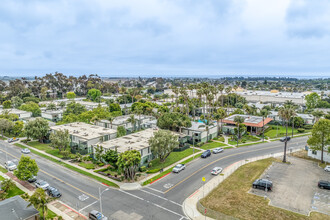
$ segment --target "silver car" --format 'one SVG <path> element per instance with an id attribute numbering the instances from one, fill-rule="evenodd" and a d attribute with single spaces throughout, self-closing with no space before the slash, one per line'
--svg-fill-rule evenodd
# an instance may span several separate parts
<path id="1" fill-rule="evenodd" d="M 108 220 L 108 218 L 101 213 L 95 210 L 92 210 L 89 214 L 89 220 Z"/>
<path id="2" fill-rule="evenodd" d="M 7 161 L 6 163 L 5 161 L 5 168 L 10 171 L 12 171 L 17 169 L 17 167 L 15 163 L 11 161 Z"/>
<path id="3" fill-rule="evenodd" d="M 29 154 L 30 152 L 31 151 L 27 148 L 25 148 L 20 151 L 25 154 Z"/>
<path id="4" fill-rule="evenodd" d="M 46 190 L 49 186 L 49 185 L 46 181 L 42 180 L 37 180 L 35 183 L 36 188 L 43 188 L 41 189 Z"/>
<path id="5" fill-rule="evenodd" d="M 323 169 L 326 171 L 330 172 L 330 165 L 328 165 Z"/>
<path id="6" fill-rule="evenodd" d="M 224 151 L 224 149 L 219 147 L 220 148 L 215 148 L 213 151 L 214 154 L 220 153 Z"/>
<path id="7" fill-rule="evenodd" d="M 213 175 L 217 175 L 221 173 L 223 169 L 220 167 L 216 167 L 212 169 L 211 174 Z"/>
<path id="8" fill-rule="evenodd" d="M 172 171 L 174 173 L 178 173 L 183 170 L 185 169 L 185 165 L 183 164 L 179 164 L 175 166 Z"/>

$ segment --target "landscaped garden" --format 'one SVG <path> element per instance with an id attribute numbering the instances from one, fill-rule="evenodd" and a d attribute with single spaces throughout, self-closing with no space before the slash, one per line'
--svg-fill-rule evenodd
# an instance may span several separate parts
<path id="1" fill-rule="evenodd" d="M 261 140 L 261 139 L 255 136 L 244 134 L 246 135 L 244 135 L 239 139 L 238 144 L 245 144 L 253 142 L 257 142 Z M 231 137 L 235 139 L 234 140 L 230 140 L 227 142 L 231 145 L 236 145 L 237 143 L 236 136 Z"/>
<path id="2" fill-rule="evenodd" d="M 211 142 L 203 144 L 200 148 L 204 150 L 205 150 L 221 147 L 227 147 L 229 146 L 223 143 L 215 142 Z"/>
<path id="3" fill-rule="evenodd" d="M 286 128 L 285 126 L 277 125 L 272 125 L 267 129 L 266 129 L 265 133 L 265 137 L 269 137 L 270 139 L 282 137 L 286 136 Z M 305 126 L 305 128 L 295 128 L 293 129 L 293 133 L 294 135 L 299 134 L 301 134 L 309 132 L 311 128 L 309 126 Z M 291 136 L 292 134 L 292 128 L 290 125 L 288 128 L 288 136 Z"/>
<path id="4" fill-rule="evenodd" d="M 55 149 L 50 146 L 50 144 L 41 143 L 37 141 L 31 141 L 27 142 L 27 144 L 28 145 L 39 150 L 44 151 L 44 152 L 52 155 L 61 159 L 63 159 L 63 155 L 59 153 L 59 149 Z"/>

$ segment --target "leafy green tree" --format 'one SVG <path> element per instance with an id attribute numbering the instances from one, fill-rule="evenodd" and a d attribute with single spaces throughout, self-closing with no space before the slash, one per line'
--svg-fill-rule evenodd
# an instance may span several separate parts
<path id="1" fill-rule="evenodd" d="M 95 102 L 99 101 L 102 94 L 100 90 L 96 89 L 90 89 L 88 92 L 88 96 L 91 100 Z"/>
<path id="2" fill-rule="evenodd" d="M 162 129 L 165 129 L 178 131 L 178 129 L 181 133 L 181 128 L 184 127 L 191 127 L 191 118 L 186 115 L 176 112 L 172 112 L 170 113 L 165 113 L 159 117 L 158 121 L 157 122 L 157 126 Z"/>
<path id="3" fill-rule="evenodd" d="M 101 161 L 103 153 L 104 153 L 104 150 L 103 146 L 101 146 L 97 145 L 94 149 L 94 156 L 95 160 L 100 161 Z"/>
<path id="4" fill-rule="evenodd" d="M 318 110 L 314 110 L 312 113 L 312 114 L 315 118 L 315 122 L 317 122 L 324 114 L 322 111 Z"/>
<path id="5" fill-rule="evenodd" d="M 21 121 L 15 121 L 13 128 L 13 131 L 15 135 L 20 135 L 18 134 L 22 133 L 24 127 L 24 123 Z"/>
<path id="6" fill-rule="evenodd" d="M 41 111 L 38 104 L 34 102 L 31 102 L 31 101 L 21 105 L 20 109 L 25 111 L 32 112 L 32 116 L 35 117 L 39 116 L 41 115 Z"/>
<path id="7" fill-rule="evenodd" d="M 19 163 L 17 167 L 17 170 L 14 171 L 15 176 L 19 179 L 25 181 L 26 181 L 35 175 L 36 177 L 39 170 L 39 169 L 35 160 L 30 158 L 30 157 L 22 155 L 20 159 Z"/>
<path id="8" fill-rule="evenodd" d="M 316 108 L 318 104 L 321 100 L 320 96 L 315 92 L 312 93 L 308 95 L 307 94 L 305 98 L 306 102 L 306 105 L 308 109 L 312 109 Z"/>
<path id="9" fill-rule="evenodd" d="M 62 108 L 64 108 L 66 105 L 67 104 L 63 101 L 59 103 L 59 106 Z"/>
<path id="10" fill-rule="evenodd" d="M 23 98 L 24 103 L 30 102 L 34 102 L 38 104 L 40 101 L 40 99 L 36 97 L 30 96 L 26 97 Z"/>
<path id="11" fill-rule="evenodd" d="M 67 92 L 66 98 L 67 97 L 69 99 L 74 99 L 76 96 L 77 95 L 73 92 Z"/>
<path id="12" fill-rule="evenodd" d="M 55 148 L 59 149 L 60 154 L 61 153 L 66 150 L 70 143 L 70 137 L 69 133 L 67 129 L 63 130 L 58 130 L 50 134 L 51 145 L 54 149 Z"/>
<path id="13" fill-rule="evenodd" d="M 109 106 L 109 112 L 121 111 L 121 108 L 119 104 L 117 103 L 110 103 Z"/>
<path id="14" fill-rule="evenodd" d="M 240 116 L 235 116 L 234 119 L 234 123 L 235 121 L 238 128 L 237 129 L 237 145 L 238 147 L 238 142 L 240 138 L 240 130 L 241 132 L 240 127 L 240 125 L 245 121 L 244 117 Z"/>
<path id="15" fill-rule="evenodd" d="M 45 216 L 47 216 L 48 209 L 47 204 L 53 200 L 53 199 L 47 196 L 46 196 L 45 192 L 42 188 L 38 188 L 29 199 L 29 205 L 27 206 L 31 206 L 33 205 L 37 210 L 41 210 L 41 214 L 42 214 L 44 220 L 46 219 Z"/>
<path id="16" fill-rule="evenodd" d="M 118 155 L 117 151 L 111 150 L 107 150 L 102 156 L 103 160 L 111 165 L 115 168 L 117 168 L 117 164 L 116 164 L 118 160 Z"/>
<path id="17" fill-rule="evenodd" d="M 7 100 L 2 103 L 4 109 L 8 109 L 12 107 L 12 104 L 10 100 Z"/>
<path id="18" fill-rule="evenodd" d="M 118 126 L 117 129 L 117 137 L 121 137 L 126 135 L 127 133 L 126 129 L 122 126 Z"/>
<path id="19" fill-rule="evenodd" d="M 215 113 L 213 117 L 215 117 L 213 118 L 217 121 L 218 131 L 219 134 L 221 130 L 222 132 L 222 120 L 227 117 L 226 111 L 222 108 L 217 109 L 217 112 Z M 221 127 L 219 131 L 219 128 L 219 122 L 221 122 Z"/>
<path id="20" fill-rule="evenodd" d="M 18 109 L 23 103 L 23 101 L 20 97 L 16 96 L 15 96 L 11 98 L 11 102 L 13 107 Z"/>
<path id="21" fill-rule="evenodd" d="M 7 193 L 16 186 L 15 185 L 15 184 L 13 180 L 11 179 L 3 179 L 5 180 L 1 181 L 1 189 L 5 191 Z"/>
<path id="22" fill-rule="evenodd" d="M 139 151 L 135 150 L 124 151 L 126 152 L 119 154 L 119 155 L 117 163 L 118 168 L 123 171 L 125 179 L 131 180 L 135 180 L 134 179 L 136 172 L 138 169 L 141 159 L 141 155 Z"/>
<path id="23" fill-rule="evenodd" d="M 303 118 L 301 117 L 293 117 L 293 119 L 292 118 L 290 119 L 289 124 L 292 125 L 292 119 L 293 121 L 293 124 L 295 128 L 299 128 L 303 126 L 305 122 Z"/>
<path id="24" fill-rule="evenodd" d="M 70 114 L 79 115 L 82 113 L 87 111 L 85 107 L 86 106 L 81 105 L 80 103 L 72 102 L 68 104 L 65 111 L 64 111 L 63 115 L 66 116 Z"/>
<path id="25" fill-rule="evenodd" d="M 48 103 L 47 110 L 56 110 L 56 105 L 54 103 L 50 103 L 49 105 Z"/>
<path id="26" fill-rule="evenodd" d="M 311 148 L 315 150 L 321 150 L 321 163 L 324 163 L 324 157 L 323 159 L 324 154 L 324 150 L 325 146 L 329 146 L 328 147 L 327 151 L 330 152 L 330 120 L 326 119 L 320 119 L 319 121 L 315 123 L 312 130 L 312 134 L 307 141 L 307 143 L 311 146 L 313 146 Z"/>
<path id="27" fill-rule="evenodd" d="M 161 130 L 157 131 L 159 132 L 154 133 L 153 137 L 149 139 L 149 143 L 152 153 L 159 158 L 161 163 L 163 163 L 173 150 L 175 148 L 179 147 L 179 144 L 178 137 L 170 132 L 171 131 Z"/>
<path id="28" fill-rule="evenodd" d="M 288 125 L 289 121 L 292 117 L 296 115 L 295 110 L 290 106 L 283 106 L 285 107 L 281 107 L 278 112 L 279 116 L 285 121 L 286 129 L 286 137 L 289 137 L 288 136 Z M 283 158 L 283 162 L 286 162 L 286 158 L 287 144 L 287 138 L 285 139 L 284 151 Z"/>
<path id="29" fill-rule="evenodd" d="M 136 129 L 136 121 L 138 120 L 136 120 L 134 115 L 132 113 L 129 118 L 128 117 L 127 122 L 131 123 L 132 125 L 132 131 L 134 132 Z"/>
<path id="30" fill-rule="evenodd" d="M 10 121 L 10 120 L 3 118 L 1 118 L 0 121 L 0 128 L 2 135 L 3 138 L 3 133 L 7 131 L 8 133 L 13 127 L 13 122 Z"/>
<path id="31" fill-rule="evenodd" d="M 50 128 L 49 127 L 48 121 L 44 120 L 46 119 L 39 118 L 34 119 L 36 120 L 32 120 L 28 122 L 27 122 L 24 129 L 26 134 L 28 138 L 31 137 L 35 139 L 38 139 L 40 143 L 42 143 L 44 138 L 48 133 Z"/>

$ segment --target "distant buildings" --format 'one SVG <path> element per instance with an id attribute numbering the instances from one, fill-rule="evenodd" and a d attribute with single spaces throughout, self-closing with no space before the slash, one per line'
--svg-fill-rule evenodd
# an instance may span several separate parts
<path id="1" fill-rule="evenodd" d="M 296 114 L 296 117 L 300 117 L 304 120 L 304 124 L 311 125 L 313 125 L 315 121 L 315 117 L 313 115 L 309 114 L 298 114 L 300 113 Z M 273 120 L 278 122 L 282 122 L 282 120 L 280 116 L 279 116 L 277 111 L 270 111 L 269 115 L 268 116 L 268 117 L 273 119 Z"/>
<path id="2" fill-rule="evenodd" d="M 218 136 L 218 132 L 216 123 L 213 123 L 207 127 L 203 122 L 195 122 L 193 121 L 191 122 L 192 126 L 188 128 L 182 128 L 182 133 L 190 137 L 191 137 L 191 141 L 189 141 L 190 143 L 194 142 L 195 143 L 203 142 L 204 143 Z"/>
<path id="3" fill-rule="evenodd" d="M 12 108 L 10 109 L 0 109 L 0 114 L 2 114 L 6 111 L 10 114 L 14 114 L 18 116 L 19 120 L 24 120 L 32 117 L 32 112 L 29 112 L 17 109 Z"/>
<path id="4" fill-rule="evenodd" d="M 63 110 L 46 110 L 42 112 L 41 115 L 42 118 L 55 122 L 57 122 L 61 120 L 62 120 L 63 114 Z"/>

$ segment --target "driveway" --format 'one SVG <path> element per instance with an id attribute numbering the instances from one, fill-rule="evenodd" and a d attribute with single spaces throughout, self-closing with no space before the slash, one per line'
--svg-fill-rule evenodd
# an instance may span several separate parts
<path id="1" fill-rule="evenodd" d="M 322 168 L 318 167 L 316 163 L 311 161 L 293 157 L 288 157 L 288 161 L 292 164 L 274 163 L 269 168 L 262 176 L 262 178 L 269 178 L 273 183 L 273 190 L 269 192 L 262 191 L 264 190 L 252 189 L 250 192 L 260 196 L 266 196 L 271 200 L 270 205 L 300 213 L 306 215 L 308 215 L 310 211 L 317 211 L 325 214 L 330 215 L 330 205 L 329 201 L 330 197 L 330 191 L 318 188 L 317 184 L 320 179 L 330 181 L 330 173 L 323 170 Z"/>

